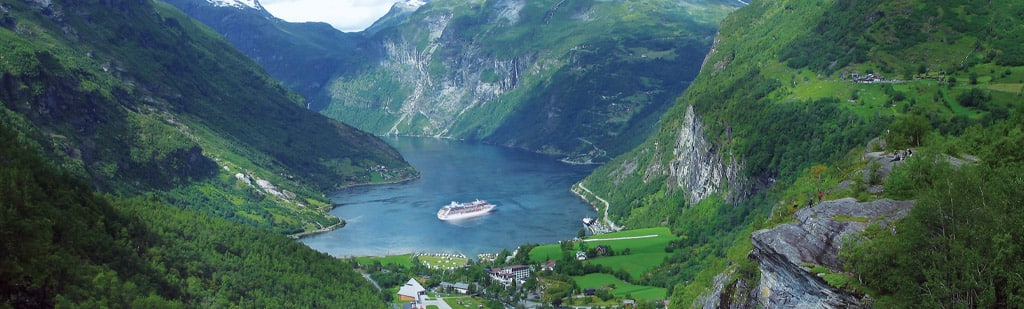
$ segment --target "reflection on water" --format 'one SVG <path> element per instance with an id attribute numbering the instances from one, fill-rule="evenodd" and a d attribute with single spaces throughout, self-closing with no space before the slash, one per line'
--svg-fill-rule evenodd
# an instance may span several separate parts
<path id="1" fill-rule="evenodd" d="M 417 252 L 460 252 L 469 255 L 486 252 L 496 252 L 504 248 L 513 249 L 522 243 L 551 243 L 574 237 L 581 226 L 581 217 L 597 215 L 592 208 L 569 192 L 571 185 L 586 176 L 594 167 L 563 164 L 554 158 L 495 146 L 437 139 L 407 138 L 385 138 L 422 174 L 420 179 L 403 184 L 357 187 L 342 191 L 331 197 L 339 206 L 330 213 L 347 220 L 345 228 L 299 240 L 315 249 L 337 256 L 390 255 Z M 458 221 L 442 221 L 436 218 L 436 211 L 452 201 L 469 201 L 482 198 L 496 205 L 492 213 L 481 217 Z"/>

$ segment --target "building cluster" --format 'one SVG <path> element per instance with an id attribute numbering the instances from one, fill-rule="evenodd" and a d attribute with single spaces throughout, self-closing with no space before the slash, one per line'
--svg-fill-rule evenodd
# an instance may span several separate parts
<path id="1" fill-rule="evenodd" d="M 519 264 L 491 269 L 489 272 L 489 276 L 494 280 L 504 285 L 508 285 L 514 282 L 520 284 L 524 283 L 531 273 L 531 268 L 526 265 Z"/>

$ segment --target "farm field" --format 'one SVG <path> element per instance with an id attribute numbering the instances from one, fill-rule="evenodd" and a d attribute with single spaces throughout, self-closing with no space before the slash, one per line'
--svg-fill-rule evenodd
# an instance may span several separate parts
<path id="1" fill-rule="evenodd" d="M 592 288 L 598 289 L 607 286 L 615 285 L 615 287 L 612 292 L 613 296 L 625 298 L 628 293 L 631 297 L 642 300 L 652 300 L 663 299 L 666 297 L 667 289 L 663 288 L 648 286 L 634 285 L 623 281 L 609 274 L 597 273 L 583 276 L 574 276 L 573 278 L 581 289 Z"/>

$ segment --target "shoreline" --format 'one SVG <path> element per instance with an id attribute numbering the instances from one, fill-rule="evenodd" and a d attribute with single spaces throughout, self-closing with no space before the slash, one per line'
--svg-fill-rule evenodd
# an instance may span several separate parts
<path id="1" fill-rule="evenodd" d="M 346 226 L 346 220 L 339 218 L 341 221 L 338 223 L 325 227 L 316 230 L 306 231 L 294 234 L 286 235 L 290 238 L 297 240 L 305 237 L 327 232 Z"/>
<path id="2" fill-rule="evenodd" d="M 625 227 L 619 226 L 609 219 L 607 214 L 610 207 L 610 204 L 605 200 L 585 187 L 581 181 L 573 185 L 570 190 L 575 195 L 589 204 L 599 213 L 599 217 L 603 223 L 613 232 L 622 231 Z M 605 204 L 604 212 L 602 213 L 601 209 L 587 198 L 585 195 L 577 191 L 577 188 L 589 194 L 594 196 L 594 198 Z"/>
<path id="3" fill-rule="evenodd" d="M 354 184 L 342 186 L 332 190 L 324 194 L 330 202 L 329 196 L 341 191 L 352 188 L 366 186 L 400 184 L 416 180 L 420 178 L 419 174 L 415 177 L 392 181 L 376 183 L 368 183 Z M 346 223 L 344 218 L 336 217 L 340 220 L 340 222 L 330 226 L 314 230 L 305 231 L 298 233 L 285 235 L 288 237 L 297 240 L 306 237 L 328 232 L 341 228 L 343 228 Z M 331 201 L 330 206 L 325 212 L 325 214 L 334 217 L 328 213 L 340 205 Z"/>

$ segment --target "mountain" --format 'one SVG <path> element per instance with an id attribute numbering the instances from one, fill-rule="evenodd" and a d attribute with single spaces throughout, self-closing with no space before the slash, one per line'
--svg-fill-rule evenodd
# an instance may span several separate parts
<path id="1" fill-rule="evenodd" d="M 169 0 L 164 2 L 173 5 L 190 16 L 217 30 L 236 48 L 258 62 L 269 74 L 306 98 L 310 109 L 318 110 L 323 108 L 327 99 L 323 91 L 332 78 L 352 72 L 364 63 L 375 61 L 376 57 L 369 42 L 362 34 L 341 32 L 324 23 L 290 23 L 272 16 L 258 1 L 212 0 Z"/>
<path id="2" fill-rule="evenodd" d="M 3 8 L 0 72 L 2 81 L 0 119 L 43 149 L 48 159 L 94 185 L 100 191 L 118 195 L 153 195 L 176 206 L 290 234 L 340 225 L 342 221 L 325 213 L 332 205 L 322 195 L 327 191 L 355 184 L 396 181 L 415 177 L 415 173 L 396 151 L 376 137 L 306 110 L 301 97 L 267 76 L 262 69 L 214 33 L 167 4 L 142 1 L 116 1 L 100 3 L 54 2 L 29 3 L 6 1 Z"/>
<path id="3" fill-rule="evenodd" d="M 364 38 L 346 62 L 337 62 L 326 85 L 289 77 L 318 70 L 307 65 L 292 65 L 293 73 L 274 74 L 304 94 L 319 112 L 375 134 L 430 136 L 482 141 L 531 151 L 561 155 L 573 163 L 602 162 L 633 147 L 655 129 L 658 118 L 695 77 L 720 19 L 741 4 L 736 1 L 565 1 L 549 3 L 513 1 L 457 1 L 405 2 L 397 4 L 390 13 L 361 34 Z M 208 16 L 190 7 L 213 7 L 201 0 L 171 2 L 231 38 L 233 33 L 256 31 L 253 37 L 282 35 L 284 27 L 279 21 L 257 18 L 263 12 L 222 8 Z M 278 45 L 264 44 L 282 55 L 309 48 L 310 44 L 294 41 Z M 269 57 L 248 53 L 267 68 L 276 66 Z M 323 86 L 322 91 L 311 95 L 303 85 Z M 287 32 L 294 37 L 308 37 L 312 32 Z M 263 26 L 250 24 L 247 20 L 260 20 Z M 245 52 L 244 43 L 235 43 Z"/>
<path id="4" fill-rule="evenodd" d="M 11 308 L 185 308 L 235 307 L 286 308 L 330 307 L 386 308 L 378 291 L 351 268 L 350 264 L 313 250 L 289 238 L 267 231 L 180 209 L 151 198 L 122 198 L 93 192 L 91 186 L 75 176 L 59 170 L 44 158 L 40 148 L 5 122 L 0 122 L 0 239 L 0 306 Z"/>
<path id="5" fill-rule="evenodd" d="M 995 254 L 998 242 L 981 240 L 1021 234 L 1010 228 L 985 228 L 992 222 L 1014 227 L 1021 219 L 1012 205 L 1021 195 L 1006 188 L 1020 182 L 1011 175 L 1021 167 L 1019 156 L 1006 153 L 1010 149 L 1021 150 L 1021 100 L 1024 69 L 1018 41 L 1024 34 L 1020 4 L 1000 0 L 981 7 L 969 1 L 852 2 L 760 1 L 735 11 L 725 18 L 699 76 L 661 119 L 658 131 L 640 146 L 602 166 L 573 189 L 589 200 L 597 200 L 611 221 L 628 228 L 667 225 L 681 238 L 668 248 L 674 255 L 640 282 L 672 288 L 674 307 L 701 306 L 740 308 L 763 307 L 825 307 L 982 306 L 1005 307 L 1021 295 L 1020 284 L 997 271 L 970 272 L 981 267 L 967 256 L 996 261 L 992 266 L 1001 269 L 1020 269 Z M 855 212 L 889 198 L 909 214 L 880 216 L 884 219 L 906 218 L 892 222 L 894 233 L 864 227 L 880 218 Z M 819 246 L 849 238 L 860 240 L 839 247 Z M 941 220 L 940 212 L 971 220 Z M 921 286 L 929 286 L 934 294 L 921 294 Z M 966 206 L 983 198 L 986 204 Z M 891 162 L 907 160 L 894 168 Z"/>

